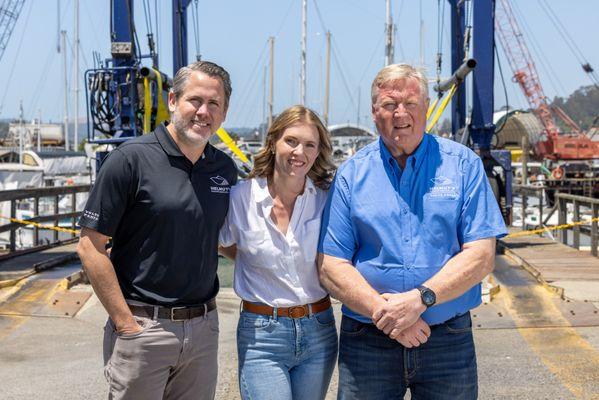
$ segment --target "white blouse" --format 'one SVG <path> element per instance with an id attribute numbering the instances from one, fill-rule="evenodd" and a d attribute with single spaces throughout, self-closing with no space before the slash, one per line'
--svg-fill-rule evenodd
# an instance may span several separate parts
<path id="1" fill-rule="evenodd" d="M 311 303 L 325 297 L 327 293 L 319 282 L 316 263 L 317 249 L 322 213 L 327 197 L 327 192 L 315 187 L 312 181 L 307 177 L 303 194 L 297 197 L 286 236 L 282 234 L 270 217 L 273 203 L 265 178 L 256 178 L 240 182 L 231 189 L 228 215 L 221 230 L 219 239 L 221 246 L 228 247 L 236 244 L 237 248 L 234 276 L 234 289 L 238 296 L 246 301 L 263 303 L 275 307 L 286 307 Z"/>

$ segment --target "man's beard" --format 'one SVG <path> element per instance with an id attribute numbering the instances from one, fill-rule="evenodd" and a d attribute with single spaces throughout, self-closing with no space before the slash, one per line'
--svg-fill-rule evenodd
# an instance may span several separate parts
<path id="1" fill-rule="evenodd" d="M 171 123 L 172 123 L 175 129 L 175 133 L 180 141 L 188 145 L 195 146 L 205 145 L 209 141 L 209 137 L 205 137 L 200 135 L 188 134 L 188 132 L 192 129 L 190 126 L 190 122 L 176 115 L 176 112 L 173 116 Z"/>

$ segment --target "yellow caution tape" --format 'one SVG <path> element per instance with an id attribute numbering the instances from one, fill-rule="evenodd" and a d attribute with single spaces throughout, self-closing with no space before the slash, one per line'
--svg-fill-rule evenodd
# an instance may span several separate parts
<path id="1" fill-rule="evenodd" d="M 552 231 L 565 229 L 577 226 L 587 225 L 593 222 L 599 221 L 599 218 L 594 218 L 587 221 L 579 221 L 566 224 L 559 225 L 551 227 L 546 227 L 538 229 L 516 232 L 508 235 L 504 238 L 511 238 L 536 234 Z"/>
<path id="2" fill-rule="evenodd" d="M 38 228 L 43 229 L 52 230 L 60 232 L 77 234 L 81 231 L 67 228 L 58 227 L 56 226 L 42 225 L 41 223 L 13 218 L 8 217 L 0 216 L 0 218 L 7 220 L 11 222 L 20 224 L 25 225 L 31 225 Z"/>
<path id="3" fill-rule="evenodd" d="M 234 141 L 226 131 L 224 128 L 220 127 L 216 133 L 219 137 L 240 160 L 245 163 L 249 165 L 249 161 L 245 154 L 238 148 Z"/>

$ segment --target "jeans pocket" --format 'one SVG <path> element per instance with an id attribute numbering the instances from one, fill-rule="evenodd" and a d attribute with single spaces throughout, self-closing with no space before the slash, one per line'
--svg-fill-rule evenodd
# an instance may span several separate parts
<path id="1" fill-rule="evenodd" d="M 352 336 L 356 336 L 364 333 L 367 329 L 368 325 L 361 322 L 353 319 L 343 315 L 341 323 L 340 330 L 342 334 Z"/>
<path id="2" fill-rule="evenodd" d="M 219 333 L 219 318 L 217 310 L 213 310 L 206 315 L 207 322 L 210 329 L 212 331 L 216 333 Z"/>
<path id="3" fill-rule="evenodd" d="M 472 331 L 472 323 L 469 311 L 468 313 L 455 317 L 444 323 L 445 328 L 448 333 L 453 334 L 459 334 L 468 333 Z"/>
<path id="4" fill-rule="evenodd" d="M 324 311 L 314 314 L 313 317 L 316 324 L 320 326 L 327 327 L 335 324 L 335 320 L 332 307 L 330 307 L 330 308 Z"/>
<path id="5" fill-rule="evenodd" d="M 264 315 L 251 313 L 244 311 L 240 315 L 240 320 L 238 326 L 240 330 L 258 330 L 267 328 L 274 322 L 271 316 Z"/>

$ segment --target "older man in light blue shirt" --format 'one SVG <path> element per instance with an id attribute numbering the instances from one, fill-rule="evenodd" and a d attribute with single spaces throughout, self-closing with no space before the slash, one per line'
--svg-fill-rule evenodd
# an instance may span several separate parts
<path id="1" fill-rule="evenodd" d="M 425 134 L 426 112 L 428 106 L 427 81 L 423 74 L 409 65 L 395 64 L 381 70 L 372 84 L 372 115 L 381 138 L 360 151 L 339 169 L 324 212 L 319 249 L 319 270 L 322 283 L 333 295 L 344 303 L 339 356 L 339 399 L 388 399 L 403 395 L 409 386 L 413 399 L 471 399 L 477 397 L 477 371 L 469 310 L 481 303 L 480 281 L 493 270 L 496 238 L 506 234 L 506 229 L 480 158 L 468 148 L 448 140 Z"/>

